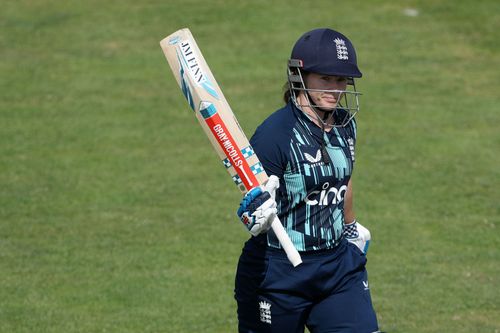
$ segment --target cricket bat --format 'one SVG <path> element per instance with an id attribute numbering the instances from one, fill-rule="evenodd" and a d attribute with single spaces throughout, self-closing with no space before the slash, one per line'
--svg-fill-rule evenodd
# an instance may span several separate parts
<path id="1" fill-rule="evenodd" d="M 185 28 L 177 31 L 160 41 L 160 45 L 168 62 L 176 80 L 189 104 L 225 167 L 240 191 L 244 194 L 253 188 L 262 185 L 267 181 L 268 177 L 223 94 L 193 37 L 189 29 Z M 272 228 L 291 263 L 296 266 L 302 262 L 300 255 L 294 246 L 279 219 L 276 217 L 272 224 Z"/>

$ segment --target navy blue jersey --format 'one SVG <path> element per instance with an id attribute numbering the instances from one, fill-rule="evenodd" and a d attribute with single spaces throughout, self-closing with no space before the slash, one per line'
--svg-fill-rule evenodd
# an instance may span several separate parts
<path id="1" fill-rule="evenodd" d="M 268 117 L 257 129 L 250 141 L 266 172 L 270 175 L 277 175 L 280 179 L 280 187 L 277 192 L 276 198 L 279 217 L 296 248 L 300 251 L 327 249 L 336 246 L 341 238 L 344 221 L 344 197 L 347 189 L 347 185 L 352 173 L 354 161 L 354 147 L 356 139 L 356 125 L 354 118 L 346 127 L 337 127 L 328 132 L 324 132 L 291 103 Z M 271 229 L 267 234 L 257 237 L 267 237 L 268 246 L 279 248 L 280 244 Z M 324 153 L 328 153 L 329 161 L 325 163 Z M 322 150 L 322 142 L 325 146 Z"/>

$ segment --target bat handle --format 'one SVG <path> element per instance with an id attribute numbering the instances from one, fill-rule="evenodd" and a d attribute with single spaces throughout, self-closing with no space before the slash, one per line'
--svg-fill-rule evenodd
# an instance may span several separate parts
<path id="1" fill-rule="evenodd" d="M 271 226 L 273 230 L 285 252 L 289 260 L 292 264 L 295 267 L 302 263 L 301 257 L 285 230 L 281 222 L 277 216 L 273 221 Z"/>

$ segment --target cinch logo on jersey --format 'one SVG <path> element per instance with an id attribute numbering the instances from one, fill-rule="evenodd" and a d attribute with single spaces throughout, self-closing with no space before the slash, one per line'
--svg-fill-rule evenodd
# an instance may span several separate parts
<path id="1" fill-rule="evenodd" d="M 308 194 L 304 200 L 308 205 L 313 205 L 326 206 L 330 204 L 337 204 L 343 201 L 345 193 L 348 187 L 345 184 L 338 189 L 334 187 L 330 187 L 330 184 L 327 182 L 323 184 L 321 191 L 313 191 Z"/>
<path id="2" fill-rule="evenodd" d="M 194 79 L 195 83 L 203 87 L 209 94 L 218 99 L 219 97 L 212 84 L 205 75 L 202 70 L 197 59 L 196 55 L 193 51 L 189 42 L 188 41 L 184 41 L 180 43 L 180 48 L 185 65 L 191 76 Z"/>

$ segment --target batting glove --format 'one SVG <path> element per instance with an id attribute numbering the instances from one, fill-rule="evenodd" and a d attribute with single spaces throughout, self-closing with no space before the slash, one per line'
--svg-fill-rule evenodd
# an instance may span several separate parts
<path id="1" fill-rule="evenodd" d="M 279 185 L 279 179 L 275 176 L 271 176 L 264 187 L 257 187 L 248 192 L 241 201 L 237 214 L 241 221 L 252 235 L 256 236 L 269 230 L 273 221 L 275 218 L 277 213 L 275 197 L 275 192 Z"/>
<path id="2" fill-rule="evenodd" d="M 369 230 L 356 221 L 352 222 L 354 223 L 344 225 L 343 235 L 348 241 L 356 245 L 362 252 L 366 254 L 368 250 L 369 244 L 371 239 L 371 235 Z"/>

